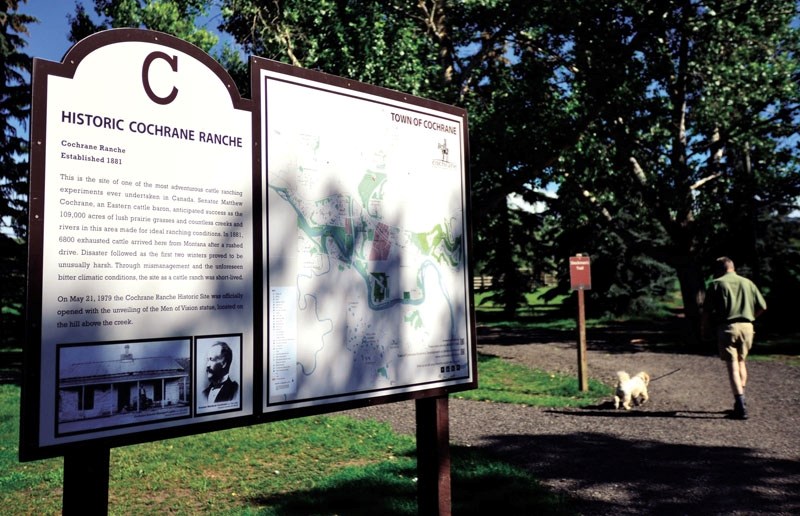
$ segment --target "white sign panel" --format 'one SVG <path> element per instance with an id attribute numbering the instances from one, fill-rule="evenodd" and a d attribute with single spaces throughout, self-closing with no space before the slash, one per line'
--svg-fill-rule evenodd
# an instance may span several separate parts
<path id="1" fill-rule="evenodd" d="M 443 110 L 441 105 L 307 71 L 299 73 L 277 63 L 255 60 L 259 65 L 261 96 L 262 184 L 266 207 L 264 224 L 265 290 L 270 296 L 264 307 L 269 349 L 265 356 L 265 411 L 469 383 L 474 380 L 471 359 L 465 205 L 466 121 L 464 111 Z"/>
<path id="2" fill-rule="evenodd" d="M 134 38 L 106 44 L 107 32 L 88 38 L 67 54 L 64 65 L 37 61 L 34 82 L 47 108 L 33 126 L 31 228 L 32 246 L 41 245 L 41 278 L 32 282 L 31 299 L 41 297 L 38 445 L 45 446 L 252 414 L 252 368 L 241 367 L 253 351 L 252 112 L 234 104 L 239 98 L 222 79 L 221 69 L 198 49 L 164 34 L 129 31 Z M 208 394 L 224 385 L 226 396 Z"/>

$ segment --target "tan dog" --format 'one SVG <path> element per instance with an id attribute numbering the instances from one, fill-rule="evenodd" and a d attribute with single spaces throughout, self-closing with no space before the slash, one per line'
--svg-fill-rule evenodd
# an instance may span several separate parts
<path id="1" fill-rule="evenodd" d="M 632 377 L 625 371 L 618 371 L 617 374 L 618 381 L 614 395 L 615 409 L 618 409 L 621 401 L 625 410 L 630 410 L 632 402 L 636 403 L 637 405 L 645 403 L 649 398 L 647 387 L 650 381 L 650 375 L 643 371 Z"/>

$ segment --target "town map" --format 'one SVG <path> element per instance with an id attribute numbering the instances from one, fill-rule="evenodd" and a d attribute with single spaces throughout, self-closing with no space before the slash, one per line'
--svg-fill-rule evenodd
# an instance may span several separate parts
<path id="1" fill-rule="evenodd" d="M 460 119 L 447 119 L 386 104 L 276 81 L 268 83 L 270 99 L 267 109 L 267 211 L 268 301 L 265 305 L 269 343 L 267 372 L 268 403 L 277 404 L 396 389 L 405 390 L 437 382 L 469 378 L 467 283 L 460 130 Z M 355 112 L 369 123 L 342 129 Z"/>

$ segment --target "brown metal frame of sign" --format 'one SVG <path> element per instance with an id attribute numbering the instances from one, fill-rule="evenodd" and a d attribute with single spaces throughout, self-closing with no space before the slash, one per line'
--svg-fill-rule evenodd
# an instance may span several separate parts
<path id="1" fill-rule="evenodd" d="M 407 392 L 397 392 L 378 397 L 365 396 L 357 399 L 270 412 L 263 412 L 261 395 L 263 391 L 262 351 L 266 352 L 265 333 L 262 320 L 262 295 L 253 295 L 255 343 L 250 365 L 253 369 L 253 414 L 142 431 L 94 438 L 89 434 L 81 441 L 42 446 L 39 439 L 41 382 L 43 254 L 44 223 L 45 144 L 47 136 L 46 117 L 48 76 L 72 78 L 83 58 L 102 47 L 123 41 L 156 43 L 180 50 L 208 66 L 229 89 L 233 105 L 238 109 L 254 111 L 261 99 L 256 95 L 260 88 L 253 87 L 254 100 L 242 99 L 228 73 L 202 50 L 180 39 L 161 33 L 135 29 L 115 29 L 93 35 L 76 44 L 64 57 L 63 64 L 34 59 L 30 163 L 31 173 L 29 236 L 28 293 L 26 320 L 27 342 L 24 359 L 20 430 L 20 460 L 27 461 L 63 455 L 71 456 L 70 463 L 75 464 L 80 453 L 88 452 L 96 458 L 92 464 L 105 464 L 108 448 L 317 414 L 328 413 L 358 407 L 409 400 L 432 399 L 440 410 L 449 393 L 477 387 L 477 360 L 471 268 L 467 262 L 464 308 L 468 312 L 469 364 L 472 381 Z M 364 90 L 373 95 L 385 96 L 406 102 L 413 101 L 432 108 L 454 110 L 462 114 L 465 120 L 463 142 L 465 164 L 462 181 L 462 197 L 466 214 L 471 213 L 468 168 L 468 138 L 466 132 L 466 112 L 430 101 L 340 78 L 271 62 L 283 71 L 313 80 L 334 82 L 344 87 Z M 253 207 L 255 215 L 264 209 L 261 203 L 261 154 L 258 117 L 253 116 Z M 256 215 L 253 220 L 254 264 L 262 263 L 261 219 Z M 468 214 L 465 218 L 464 239 L 465 262 L 471 259 L 471 223 Z M 256 266 L 253 281 L 254 293 L 260 293 L 264 283 L 260 267 Z"/>
<path id="2" fill-rule="evenodd" d="M 336 95 L 357 98 L 358 95 L 367 95 L 373 98 L 372 102 L 393 101 L 417 107 L 450 114 L 463 120 L 463 132 L 459 135 L 464 149 L 464 158 L 468 159 L 468 140 L 466 120 L 466 113 L 464 109 L 355 81 L 316 71 L 304 69 L 267 59 L 253 57 L 251 67 L 251 89 L 255 106 L 262 106 L 256 109 L 254 117 L 254 134 L 261 130 L 262 122 L 260 118 L 268 108 L 265 99 L 261 99 L 262 89 L 260 69 L 305 81 L 309 89 L 322 89 L 320 85 L 337 88 L 340 92 Z M 398 400 L 414 398 L 444 396 L 451 392 L 475 388 L 477 384 L 477 367 L 475 349 L 470 349 L 470 370 L 463 372 L 460 378 L 464 379 L 472 377 L 473 381 L 455 384 L 445 387 L 423 388 L 416 392 L 398 393 Z M 468 162 L 465 162 L 461 184 L 461 194 L 466 215 L 470 213 L 470 203 L 468 168 Z M 472 348 L 475 346 L 474 327 L 474 312 L 472 306 L 472 295 L 468 294 L 464 304 L 470 307 L 471 335 Z M 472 292 L 471 267 L 468 266 L 466 292 Z M 465 243 L 467 257 L 471 256 L 471 238 L 467 237 Z M 260 153 L 254 160 L 254 168 L 262 168 Z M 465 235 L 470 235 L 468 219 Z M 265 339 L 269 332 L 265 325 Z M 403 386 L 395 390 L 399 391 L 409 386 Z M 396 395 L 390 394 L 388 398 L 393 399 Z M 352 402 L 343 402 L 345 407 Z M 272 370 L 268 364 L 265 370 Z"/>
<path id="3" fill-rule="evenodd" d="M 26 346 L 24 356 L 20 427 L 20 460 L 31 460 L 59 456 L 84 447 L 85 441 L 111 447 L 144 442 L 218 429 L 213 425 L 204 424 L 194 427 L 172 428 L 98 439 L 89 438 L 83 442 L 51 446 L 40 446 L 39 441 L 41 379 L 39 374 L 42 357 L 42 292 L 43 282 L 44 214 L 45 200 L 48 87 L 49 77 L 73 78 L 82 60 L 100 48 L 120 42 L 142 42 L 159 44 L 180 50 L 207 66 L 228 89 L 234 109 L 252 112 L 252 101 L 241 97 L 232 79 L 222 66 L 199 48 L 175 37 L 163 33 L 134 29 L 114 29 L 93 34 L 75 45 L 66 53 L 61 63 L 37 59 L 33 60 L 30 147 L 30 171 L 28 262 L 28 296 L 26 306 Z M 236 426 L 227 421 L 226 426 Z"/>
<path id="4" fill-rule="evenodd" d="M 380 402 L 413 398 L 416 402 L 417 441 L 419 461 L 417 468 L 419 477 L 418 500 L 420 514 L 450 514 L 451 498 L 450 481 L 449 427 L 448 393 L 477 387 L 477 368 L 474 330 L 474 315 L 471 270 L 468 266 L 466 291 L 469 295 L 464 305 L 469 307 L 470 332 L 471 336 L 469 371 L 470 382 L 403 393 L 375 399 Z M 308 81 L 308 88 L 319 88 L 319 84 L 336 88 L 344 96 L 366 94 L 381 99 L 414 105 L 436 111 L 443 111 L 463 118 L 462 144 L 465 159 L 461 184 L 465 213 L 471 213 L 469 204 L 468 145 L 466 114 L 464 110 L 432 101 L 318 72 L 290 66 L 273 61 L 254 57 L 251 61 L 251 88 L 256 106 L 262 106 L 255 112 L 253 133 L 263 130 L 260 118 L 268 108 L 262 97 L 262 87 L 267 91 L 267 83 L 260 84 L 262 74 L 256 71 L 261 69 Z M 465 241 L 467 256 L 471 256 L 471 242 L 468 219 L 466 220 Z M 265 169 L 258 155 L 254 168 Z M 364 401 L 355 400 L 341 405 L 359 404 Z M 272 370 L 268 364 L 265 370 Z M 264 149 L 265 155 L 270 149 Z"/>

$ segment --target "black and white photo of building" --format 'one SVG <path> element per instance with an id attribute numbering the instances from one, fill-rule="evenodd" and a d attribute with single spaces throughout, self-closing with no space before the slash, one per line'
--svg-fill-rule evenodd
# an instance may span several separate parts
<path id="1" fill-rule="evenodd" d="M 106 343 L 81 346 L 60 346 L 59 351 L 58 408 L 58 431 L 63 434 L 191 416 L 191 338 L 181 339 L 123 343 Z"/>

